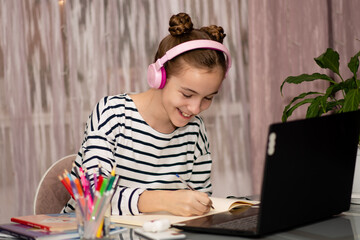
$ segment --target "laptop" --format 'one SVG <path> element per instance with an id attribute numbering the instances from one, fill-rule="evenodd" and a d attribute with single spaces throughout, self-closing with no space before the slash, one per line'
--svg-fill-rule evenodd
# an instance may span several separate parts
<path id="1" fill-rule="evenodd" d="M 360 121 L 360 111 L 344 113 L 329 115 L 315 118 L 298 120 L 273 124 L 269 127 L 262 187 L 260 198 L 260 206 L 256 207 L 241 208 L 234 211 L 225 212 L 198 218 L 172 225 L 181 230 L 209 233 L 242 236 L 259 236 L 290 229 L 330 218 L 350 209 L 351 196 L 355 164 L 359 139 Z"/>

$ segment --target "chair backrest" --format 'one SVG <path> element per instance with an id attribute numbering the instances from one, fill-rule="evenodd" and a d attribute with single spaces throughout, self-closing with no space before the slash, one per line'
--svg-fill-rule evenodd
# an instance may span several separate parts
<path id="1" fill-rule="evenodd" d="M 34 202 L 34 214 L 42 214 L 59 213 L 65 205 L 69 200 L 71 196 L 70 195 L 57 176 L 64 174 L 63 173 L 65 169 L 71 172 L 72 164 L 75 159 L 77 155 L 73 154 L 74 155 L 69 155 L 55 162 L 45 173 L 40 181 L 35 195 Z"/>

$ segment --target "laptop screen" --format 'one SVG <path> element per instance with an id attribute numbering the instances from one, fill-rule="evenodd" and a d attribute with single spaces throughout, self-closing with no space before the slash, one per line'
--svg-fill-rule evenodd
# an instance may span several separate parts
<path id="1" fill-rule="evenodd" d="M 269 127 L 269 135 L 264 172 L 261 199 L 261 211 L 259 232 L 271 232 L 320 220 L 340 213 L 349 209 L 357 150 L 359 138 L 359 111 L 341 114 L 337 114 L 316 118 L 300 120 L 284 123 L 274 124 Z"/>

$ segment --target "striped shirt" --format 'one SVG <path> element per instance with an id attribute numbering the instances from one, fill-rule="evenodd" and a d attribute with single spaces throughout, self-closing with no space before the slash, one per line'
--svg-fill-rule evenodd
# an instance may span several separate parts
<path id="1" fill-rule="evenodd" d="M 128 214 L 133 215 L 140 214 L 137 206 L 139 197 L 144 190 L 166 190 L 187 189 L 174 174 L 178 174 L 184 179 L 196 190 L 205 192 L 211 195 L 212 187 L 210 179 L 212 161 L 205 126 L 201 118 L 197 116 L 190 121 L 186 126 L 178 128 L 169 134 L 160 133 L 148 125 L 142 118 L 130 96 L 126 94 L 115 95 L 101 99 L 88 119 L 85 130 L 85 137 L 75 162 L 76 167 L 85 167 L 91 175 L 98 172 L 98 164 L 101 163 L 103 175 L 108 176 L 116 164 L 116 174 L 120 176 L 119 185 L 112 200 L 112 215 L 123 215 Z M 75 202 L 71 199 L 62 211 L 67 212 L 74 210 Z M 71 172 L 75 177 L 75 168 Z M 93 179 L 89 178 L 93 186 Z"/>

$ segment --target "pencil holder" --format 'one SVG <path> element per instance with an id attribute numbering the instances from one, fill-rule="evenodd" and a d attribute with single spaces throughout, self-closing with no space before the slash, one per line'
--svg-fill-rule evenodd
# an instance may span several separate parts
<path id="1" fill-rule="evenodd" d="M 77 176 L 75 177 L 65 170 L 63 177 L 59 175 L 59 180 L 61 181 L 72 197 L 76 202 L 76 215 L 78 226 L 78 231 L 81 239 L 110 239 L 110 226 L 111 204 L 111 200 L 115 192 L 119 182 L 120 177 L 115 175 L 115 166 L 108 177 L 103 177 L 99 167 L 99 175 L 93 174 L 94 188 L 91 187 L 92 185 L 89 174 L 86 169 L 79 168 L 79 172 L 75 171 Z"/>
<path id="2" fill-rule="evenodd" d="M 95 197 L 93 203 L 89 197 L 79 196 L 77 200 L 77 204 L 75 209 L 78 228 L 79 235 L 81 240 L 100 239 L 111 239 L 109 234 L 110 232 L 110 203 L 109 199 L 110 193 L 106 193 L 102 196 L 98 195 L 99 196 Z"/>

